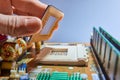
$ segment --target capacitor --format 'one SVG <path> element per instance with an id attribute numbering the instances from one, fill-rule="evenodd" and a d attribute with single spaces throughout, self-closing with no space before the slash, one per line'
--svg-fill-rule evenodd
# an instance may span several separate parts
<path id="1" fill-rule="evenodd" d="M 84 73 L 82 73 L 81 76 L 82 80 L 88 80 L 88 75 Z"/>

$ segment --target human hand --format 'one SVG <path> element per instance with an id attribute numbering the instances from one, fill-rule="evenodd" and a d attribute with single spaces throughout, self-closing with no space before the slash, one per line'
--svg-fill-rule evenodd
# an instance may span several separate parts
<path id="1" fill-rule="evenodd" d="M 45 10 L 47 7 L 47 5 L 42 3 L 38 0 L 0 0 L 0 34 L 2 34 L 14 36 L 28 36 L 38 32 L 40 32 L 42 25 L 41 19 L 43 15 Z M 18 15 L 13 15 L 13 14 L 17 14 Z"/>

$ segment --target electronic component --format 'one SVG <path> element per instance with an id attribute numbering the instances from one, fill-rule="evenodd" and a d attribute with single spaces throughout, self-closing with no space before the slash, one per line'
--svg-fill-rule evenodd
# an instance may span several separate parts
<path id="1" fill-rule="evenodd" d="M 41 50 L 41 51 L 40 55 L 37 55 L 36 60 L 36 62 L 43 64 L 54 64 L 61 65 L 65 64 L 66 65 L 73 65 L 86 66 L 88 65 L 89 57 L 87 50 L 86 52 L 86 48 L 85 46 L 81 44 L 73 45 L 64 45 L 64 43 L 60 45 L 54 45 L 44 44 L 44 48 L 43 46 L 44 51 Z M 49 50 L 49 52 L 47 48 L 51 48 Z M 43 56 L 42 57 L 42 58 L 39 57 Z"/>
<path id="2" fill-rule="evenodd" d="M 104 63 L 104 59 L 106 48 L 105 50 L 106 46 L 106 42 L 103 37 L 101 40 L 101 53 L 100 58 L 102 63 Z"/>
<path id="3" fill-rule="evenodd" d="M 120 79 L 120 54 L 117 59 L 117 63 L 116 72 L 115 79 L 118 80 Z"/>
<path id="4" fill-rule="evenodd" d="M 42 22 L 43 26 L 41 31 L 39 32 L 41 33 L 38 33 L 32 36 L 29 42 L 30 45 L 32 42 L 37 42 L 47 40 L 51 37 L 53 32 L 58 26 L 59 21 L 64 17 L 64 15 L 61 11 L 54 7 L 50 5 L 49 5 L 45 12 L 44 17 L 43 15 Z"/>
<path id="5" fill-rule="evenodd" d="M 107 44 L 106 47 L 105 60 L 105 61 L 104 65 L 103 65 L 106 70 L 107 71 L 108 71 L 110 60 L 109 61 L 110 58 L 112 49 L 111 48 L 109 44 Z"/>
<path id="6" fill-rule="evenodd" d="M 20 76 L 19 80 L 29 80 L 29 78 L 28 74 L 27 74 Z"/>
<path id="7" fill-rule="evenodd" d="M 29 73 L 29 80 L 88 80 L 88 75 L 84 73 L 76 72 L 70 72 L 72 73 L 67 72 L 63 71 L 65 72 L 55 71 L 49 71 L 51 70 L 45 71 L 47 68 L 43 68 L 39 67 L 41 68 L 37 68 L 33 70 Z"/>
<path id="8" fill-rule="evenodd" d="M 100 35 L 98 38 L 98 45 L 97 52 L 98 54 L 96 55 L 100 56 L 101 54 L 101 49 L 102 43 L 101 45 L 102 39 Z"/>
<path id="9" fill-rule="evenodd" d="M 117 58 L 118 54 L 116 50 L 114 49 L 112 49 L 110 58 L 110 62 L 108 64 L 109 68 L 108 66 L 109 70 L 108 68 L 108 76 L 109 76 L 111 80 L 115 79 L 115 71 L 117 63 L 115 62 L 117 62 Z"/>
<path id="10" fill-rule="evenodd" d="M 77 80 L 75 79 L 82 80 L 86 80 L 90 79 L 91 80 L 91 75 L 89 75 L 87 74 L 96 73 L 95 71 L 91 71 L 89 66 L 83 67 L 78 67 L 81 65 L 74 66 L 76 65 L 72 66 L 73 65 L 69 66 L 67 65 L 69 64 L 64 64 L 64 67 L 62 64 L 59 66 L 55 65 L 57 66 L 51 65 L 49 63 L 50 66 L 45 65 L 37 64 L 39 66 L 35 67 L 31 67 L 36 63 L 38 63 L 34 61 L 31 65 L 28 65 L 29 61 L 34 60 L 32 56 L 32 58 L 26 57 L 18 62 L 17 63 L 18 68 L 15 68 L 16 72 L 16 75 L 9 76 L 11 80 L 16 79 L 27 79 L 29 76 L 29 80 L 36 80 L 38 78 L 42 80 L 45 78 L 46 79 L 50 78 L 49 79 L 49 80 L 55 78 L 53 79 L 57 79 L 58 78 L 53 76 L 52 74 L 55 72 L 62 74 L 60 73 L 66 73 L 66 71 L 68 75 L 68 79 L 71 80 Z M 73 50 L 77 50 L 80 49 L 81 52 L 85 52 L 87 55 L 91 55 L 87 57 L 91 58 L 90 59 L 89 64 L 94 64 L 93 62 L 93 58 L 90 52 L 87 51 L 90 51 L 88 46 L 83 44 L 77 43 L 44 43 L 44 46 L 43 44 L 42 49 L 47 50 L 44 48 L 48 48 L 47 51 L 50 56 L 50 54 L 53 55 L 60 55 L 58 56 L 62 55 L 67 56 L 69 54 L 69 50 L 73 48 Z M 25 64 L 26 62 L 25 68 L 27 64 L 27 68 L 30 68 L 26 70 L 29 71 L 26 73 L 30 73 L 28 75 L 26 74 L 23 63 Z M 74 53 L 71 53 L 71 55 L 78 51 L 73 52 L 75 51 L 72 52 Z M 29 52 L 29 54 L 31 53 L 33 52 Z M 36 55 L 42 54 L 40 53 Z M 80 54 L 83 55 L 83 53 Z M 68 48 L 71 47 L 70 49 Z M 81 51 L 82 50 L 84 51 Z"/>
<path id="11" fill-rule="evenodd" d="M 33 54 L 36 53 L 35 51 L 31 49 L 31 52 L 26 52 L 26 56 L 21 60 L 20 61 L 12 62 L 12 60 L 5 61 L 5 58 L 1 63 L 1 67 L 0 65 L 1 71 L 1 73 L 6 75 L 5 71 L 8 70 L 10 70 L 9 79 L 11 80 L 15 79 L 24 80 L 67 80 L 119 80 L 120 78 L 119 73 L 120 75 L 120 68 L 119 70 L 120 64 L 120 54 L 119 47 L 120 43 L 116 42 L 116 40 L 103 30 L 98 31 L 96 28 L 93 28 L 93 35 L 91 41 L 92 48 L 88 45 L 79 43 L 44 43 L 44 45 L 42 45 L 38 54 Z M 5 48 L 2 47 L 7 46 L 4 51 L 7 51 L 12 53 L 13 55 L 17 53 L 15 52 L 18 50 L 17 54 L 20 55 L 21 55 L 23 50 L 27 49 L 26 47 L 26 43 L 19 39 L 17 41 L 5 44 L 2 46 L 1 51 Z M 35 46 L 37 46 L 39 47 L 41 43 Z M 7 79 L 3 77 L 1 79 Z M 43 32 L 41 33 L 45 33 L 47 32 Z M 12 50 L 11 48 L 12 46 Z M 10 48 L 10 52 L 9 50 Z"/>
<path id="12" fill-rule="evenodd" d="M 120 55 L 119 47 L 118 47 L 120 44 L 119 42 L 114 39 L 113 38 L 113 37 L 106 32 L 101 28 L 100 27 L 100 32 L 95 28 L 93 28 L 93 33 L 94 35 L 92 39 L 92 43 L 93 49 L 96 54 L 96 56 L 99 58 L 97 59 L 101 61 L 99 62 L 103 70 L 104 74 L 106 74 L 106 78 L 112 80 L 114 80 L 115 79 L 117 75 L 116 76 L 117 70 L 117 68 L 115 68 L 119 66 L 116 64 L 120 64 L 118 63 L 118 59 Z M 118 80 L 117 78 L 116 80 Z"/>
<path id="13" fill-rule="evenodd" d="M 18 39 L 14 42 L 7 42 L 2 45 L 1 50 L 1 56 L 4 61 L 12 61 L 17 60 L 19 56 L 23 54 L 23 51 L 24 53 L 27 47 L 27 46 L 26 42 L 22 39 L 20 38 Z"/>
<path id="14" fill-rule="evenodd" d="M 20 75 L 18 73 L 17 75 L 17 70 L 10 70 L 11 75 L 10 73 L 10 79 L 19 79 Z"/>
<path id="15" fill-rule="evenodd" d="M 88 75 L 84 73 L 83 73 L 79 76 L 81 76 L 82 80 L 87 80 L 88 79 Z M 78 72 L 77 74 L 79 74 Z"/>
<path id="16" fill-rule="evenodd" d="M 100 80 L 98 74 L 94 74 L 96 73 L 92 74 L 92 80 Z"/>
<path id="17" fill-rule="evenodd" d="M 53 72 L 50 78 L 50 80 L 68 80 L 69 79 L 68 74 L 68 72 Z"/>
<path id="18" fill-rule="evenodd" d="M 7 61 L 11 61 L 16 58 L 17 54 L 16 56 L 16 52 L 13 46 L 9 44 L 4 44 L 1 49 L 1 56 L 3 60 Z"/>
<path id="19" fill-rule="evenodd" d="M 103 35 L 106 39 L 108 39 L 120 52 L 120 42 L 110 35 L 110 34 L 100 27 L 99 26 L 99 30 Z"/>

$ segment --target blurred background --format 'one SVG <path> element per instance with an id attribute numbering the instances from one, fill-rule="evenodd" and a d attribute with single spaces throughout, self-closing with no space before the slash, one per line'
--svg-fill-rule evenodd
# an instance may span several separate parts
<path id="1" fill-rule="evenodd" d="M 120 0 L 39 0 L 42 2 L 51 5 L 53 5 L 63 11 L 65 16 L 64 15 L 64 19 L 60 22 L 58 30 L 54 32 L 53 37 L 48 41 L 51 42 L 88 42 L 90 41 L 90 37 L 93 27 L 94 26 L 98 28 L 100 26 L 120 41 Z"/>

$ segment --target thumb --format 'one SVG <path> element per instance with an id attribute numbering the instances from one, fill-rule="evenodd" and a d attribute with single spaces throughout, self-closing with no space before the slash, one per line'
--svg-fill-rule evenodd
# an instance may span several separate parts
<path id="1" fill-rule="evenodd" d="M 40 19 L 36 17 L 26 16 L 20 16 L 6 15 L 0 14 L 0 34 L 2 34 L 14 36 L 27 36 L 31 35 L 40 31 L 42 27 L 42 23 Z"/>

